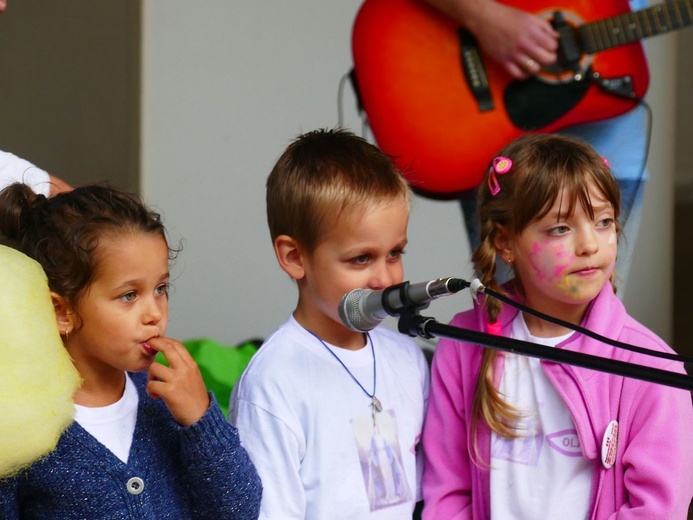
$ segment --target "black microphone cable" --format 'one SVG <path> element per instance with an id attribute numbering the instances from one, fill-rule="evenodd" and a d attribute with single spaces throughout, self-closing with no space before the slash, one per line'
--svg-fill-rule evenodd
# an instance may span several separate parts
<path id="1" fill-rule="evenodd" d="M 685 363 L 693 363 L 693 358 L 670 353 L 657 351 L 632 345 L 608 338 L 590 330 L 585 328 L 548 315 L 517 302 L 507 297 L 502 294 L 487 288 L 478 279 L 474 279 L 470 285 L 470 291 L 475 299 L 478 292 L 485 294 L 513 307 L 541 319 L 575 331 L 596 340 L 615 347 L 650 356 L 662 358 Z"/>
<path id="2" fill-rule="evenodd" d="M 635 183 L 628 194 L 629 200 L 625 210 L 619 219 L 622 229 L 624 229 L 630 215 L 632 207 L 635 203 L 643 183 L 651 146 L 651 139 L 653 123 L 653 116 L 652 109 L 648 103 L 642 98 L 636 95 L 633 90 L 632 80 L 629 76 L 613 79 L 605 78 L 597 72 L 593 71 L 588 77 L 590 81 L 596 85 L 602 91 L 615 97 L 628 100 L 643 108 L 645 112 L 645 140 L 644 153 L 638 174 L 634 179 Z"/>

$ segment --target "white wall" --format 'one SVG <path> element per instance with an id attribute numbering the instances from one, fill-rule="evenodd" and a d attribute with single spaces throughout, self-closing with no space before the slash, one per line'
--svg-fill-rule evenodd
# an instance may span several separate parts
<path id="1" fill-rule="evenodd" d="M 299 133 L 321 127 L 331 127 L 337 124 L 337 90 L 340 79 L 351 67 L 350 28 L 361 0 L 272 2 L 212 0 L 193 2 L 178 0 L 148 0 L 143 3 L 143 78 L 142 185 L 146 199 L 162 211 L 173 238 L 183 238 L 186 245 L 176 265 L 169 334 L 182 339 L 206 335 L 229 345 L 254 336 L 266 336 L 286 318 L 295 305 L 296 295 L 292 282 L 277 268 L 265 222 L 264 181 L 274 163 L 289 141 Z M 460 211 L 456 203 L 417 199 L 411 219 L 405 277 L 414 282 L 445 276 L 470 278 L 469 253 Z M 655 200 L 648 194 L 654 215 L 649 215 L 644 239 L 639 242 L 631 278 L 658 288 L 635 307 L 636 315 L 667 338 L 670 328 L 670 273 L 664 269 L 653 269 L 644 259 L 671 263 L 671 218 L 664 215 L 670 193 L 661 189 Z M 445 323 L 455 311 L 470 306 L 468 292 L 434 302 L 426 313 Z M 346 127 L 361 132 L 350 90 L 345 98 Z M 670 181 L 668 173 L 652 170 L 653 184 Z M 653 64 L 668 62 L 666 49 Z M 660 127 L 667 124 L 663 114 L 658 114 Z"/>
<path id="2" fill-rule="evenodd" d="M 673 234 L 675 145 L 674 133 L 677 102 L 676 93 L 676 56 L 675 52 L 677 40 L 682 33 L 674 34 L 647 40 L 646 49 L 650 65 L 651 85 L 647 98 L 654 112 L 650 155 L 648 162 L 650 177 L 646 192 L 640 234 L 634 250 L 633 261 L 624 301 L 630 314 L 662 336 L 672 345 L 673 313 Z"/>
<path id="3" fill-rule="evenodd" d="M 289 141 L 301 131 L 336 126 L 338 82 L 351 66 L 350 29 L 359 1 L 230 2 L 219 0 L 194 3 L 175 0 L 144 1 L 143 58 L 143 192 L 148 200 L 160 208 L 173 235 L 184 238 L 185 247 L 176 265 L 169 334 L 182 338 L 206 336 L 231 344 L 252 336 L 266 336 L 291 313 L 297 297 L 294 285 L 276 264 L 266 226 L 263 184 L 271 168 Z M 406 262 L 408 279 L 417 281 L 449 275 L 468 277 L 466 236 L 457 204 L 420 200 L 414 204 Z M 360 133 L 353 96 L 348 89 L 344 104 L 347 126 Z M 447 312 L 438 312 L 448 301 L 435 302 L 436 318 L 447 321 L 465 299 L 458 295 Z"/>

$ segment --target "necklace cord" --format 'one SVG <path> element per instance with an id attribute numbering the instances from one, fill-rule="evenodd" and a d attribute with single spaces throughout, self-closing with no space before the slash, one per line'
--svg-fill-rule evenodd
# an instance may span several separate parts
<path id="1" fill-rule="evenodd" d="M 367 340 L 371 347 L 373 362 L 373 394 L 369 393 L 344 363 L 328 345 L 318 336 L 310 330 L 306 329 L 310 334 L 316 338 L 341 365 L 354 381 L 371 400 L 375 399 L 377 379 L 376 361 L 373 343 L 368 332 L 365 333 Z"/>

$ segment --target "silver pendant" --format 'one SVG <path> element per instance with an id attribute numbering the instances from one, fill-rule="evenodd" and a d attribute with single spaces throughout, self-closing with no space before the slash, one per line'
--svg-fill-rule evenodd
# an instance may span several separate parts
<path id="1" fill-rule="evenodd" d="M 382 412 L 383 408 L 381 403 L 378 398 L 374 395 L 373 394 L 372 401 L 372 406 L 374 411 L 380 413 L 378 412 Z"/>

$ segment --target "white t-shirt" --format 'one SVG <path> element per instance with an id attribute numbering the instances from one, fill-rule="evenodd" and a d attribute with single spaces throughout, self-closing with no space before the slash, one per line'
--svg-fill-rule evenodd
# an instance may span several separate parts
<path id="1" fill-rule="evenodd" d="M 30 187 L 35 193 L 49 196 L 50 188 L 49 174 L 43 170 L 35 166 L 29 162 L 14 155 L 8 152 L 0 151 L 0 191 L 10 185 L 19 182 L 23 183 Z"/>
<path id="2" fill-rule="evenodd" d="M 265 343 L 254 356 L 233 391 L 229 415 L 263 482 L 263 493 L 260 519 L 272 519 L 347 520 L 368 518 L 398 520 L 411 517 L 415 502 L 420 499 L 419 488 L 422 460 L 419 444 L 428 392 L 428 367 L 421 350 L 410 338 L 380 326 L 370 332 L 376 358 L 375 393 L 383 409 L 372 417 L 371 399 L 320 341 L 303 328 L 291 317 Z M 373 358 L 370 343 L 358 351 L 351 351 L 328 345 L 368 393 L 372 393 L 374 384 Z"/>
<path id="3" fill-rule="evenodd" d="M 588 517 L 593 464 L 582 455 L 576 429 L 569 411 L 541 368 L 540 360 L 536 358 L 506 353 L 500 388 L 506 401 L 522 411 L 523 416 L 520 421 L 524 434 L 514 440 L 492 434 L 490 486 L 491 500 L 491 518 L 496 520 L 512 518 L 519 519 L 558 518 L 562 520 L 584 519 Z M 512 338 L 550 346 L 554 346 L 568 338 L 572 333 L 560 337 L 544 338 L 531 336 L 521 312 L 513 322 Z"/>
<path id="4" fill-rule="evenodd" d="M 127 463 L 135 428 L 139 396 L 135 387 L 129 376 L 125 373 L 126 381 L 124 393 L 120 400 L 110 405 L 103 407 L 87 407 L 76 405 L 75 421 L 119 458 L 122 462 Z"/>

